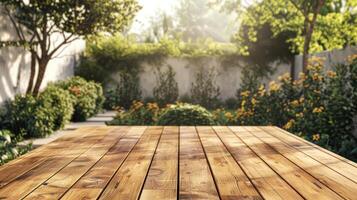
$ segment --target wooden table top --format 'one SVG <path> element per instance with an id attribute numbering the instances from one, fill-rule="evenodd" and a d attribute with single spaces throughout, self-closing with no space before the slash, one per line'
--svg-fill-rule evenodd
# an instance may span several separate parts
<path id="1" fill-rule="evenodd" d="M 275 199 L 357 199 L 357 164 L 306 141 L 294 135 L 275 127 L 201 126 L 194 127 L 128 126 L 113 127 L 99 126 L 80 128 L 51 143 L 40 147 L 0 168 L 0 199 L 121 199 L 125 200 L 136 199 L 147 199 L 151 200 L 164 199 Z"/>

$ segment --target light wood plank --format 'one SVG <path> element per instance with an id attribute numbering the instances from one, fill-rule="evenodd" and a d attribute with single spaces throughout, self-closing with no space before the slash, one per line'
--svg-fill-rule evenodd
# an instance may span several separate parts
<path id="1" fill-rule="evenodd" d="M 346 162 L 346 159 L 341 159 L 335 156 L 336 154 L 333 153 L 316 145 L 306 141 L 301 138 L 283 130 L 275 127 L 263 127 L 262 129 L 269 132 L 272 135 L 288 143 L 288 144 L 314 159 L 346 177 L 347 178 L 357 183 L 357 167 L 353 166 L 351 161 Z"/>
<path id="2" fill-rule="evenodd" d="M 109 133 L 110 129 L 106 127 L 101 128 L 96 130 L 87 140 L 80 144 L 70 149 L 62 147 L 66 149 L 62 154 L 53 156 L 49 159 L 22 175 L 17 178 L 8 184 L 4 187 L 0 189 L 0 199 L 2 198 L 19 199 L 24 197 L 30 192 L 50 177 L 57 173 L 60 170 L 67 165 L 77 157 L 83 153 L 96 143 L 105 137 Z"/>
<path id="3" fill-rule="evenodd" d="M 347 199 L 354 199 L 356 196 L 355 192 L 357 188 L 357 184 L 322 164 L 296 149 L 284 143 L 280 140 L 276 138 L 259 128 L 255 128 L 251 133 L 255 136 L 259 138 L 264 142 L 268 144 L 281 154 L 300 167 L 317 179 L 322 183 L 343 197 Z M 328 174 L 328 176 L 325 175 Z"/>
<path id="4" fill-rule="evenodd" d="M 122 199 L 129 200 L 138 198 L 149 168 L 163 129 L 163 127 L 151 127 L 146 130 L 144 134 L 129 155 L 127 159 L 120 168 L 108 185 L 99 199 Z"/>
<path id="5" fill-rule="evenodd" d="M 179 167 L 179 199 L 200 199 L 204 200 L 213 199 L 219 199 L 218 192 L 217 192 L 213 178 L 203 150 L 196 132 L 195 127 L 180 127 L 180 144 Z"/>
<path id="6" fill-rule="evenodd" d="M 162 135 L 151 166 L 141 195 L 140 199 L 144 200 L 145 199 L 150 200 L 155 199 L 166 200 L 177 199 L 177 190 L 178 168 L 178 153 L 179 127 L 165 127 Z"/>
<path id="7" fill-rule="evenodd" d="M 0 167 L 0 189 L 16 178 L 22 175 L 28 171 L 49 159 L 55 154 L 65 150 L 64 146 L 69 148 L 77 145 L 77 143 L 85 139 L 85 137 L 89 135 L 94 132 L 97 127 L 92 127 L 91 129 L 87 128 L 81 128 L 74 131 L 69 132 L 62 137 L 46 145 L 44 145 L 27 153 L 20 157 Z"/>
<path id="8" fill-rule="evenodd" d="M 128 133 L 130 127 L 118 127 L 120 128 L 113 127 L 108 135 L 100 141 L 98 142 L 87 151 L 75 159 L 68 165 L 62 169 L 49 179 L 45 181 L 42 185 L 29 194 L 25 199 L 32 200 L 41 199 L 57 199 L 61 197 L 71 186 L 97 162 L 107 153 L 110 148 L 116 144 L 121 137 Z"/>
<path id="9" fill-rule="evenodd" d="M 259 139 L 252 135 L 249 130 L 252 130 L 248 127 L 230 127 L 242 141 L 246 144 L 261 158 L 275 171 L 287 182 L 299 192 L 304 198 L 309 199 L 319 200 L 336 199 L 343 199 L 333 191 L 328 188 L 323 184 L 290 161 L 263 142 Z M 243 128 L 246 131 L 242 131 Z"/>
<path id="10" fill-rule="evenodd" d="M 111 178 L 122 164 L 131 150 L 138 141 L 147 127 L 139 126 L 135 127 L 132 127 L 126 135 L 121 138 L 119 142 L 104 155 L 101 160 L 97 163 L 82 177 L 76 182 L 74 186 L 69 189 L 61 199 L 65 199 L 67 200 L 71 199 L 75 200 L 80 199 L 97 199 L 106 186 L 109 182 Z"/>
<path id="11" fill-rule="evenodd" d="M 269 199 L 273 200 L 282 199 L 280 200 L 292 199 L 296 200 L 303 199 L 300 195 L 275 172 L 236 136 L 231 130 L 226 127 L 213 127 L 217 134 L 235 159 L 240 165 L 250 179 L 263 197 L 265 199 L 269 200 Z"/>
<path id="12" fill-rule="evenodd" d="M 212 128 L 208 126 L 200 126 L 196 128 L 200 138 L 210 166 L 212 170 L 213 176 L 217 185 L 221 199 L 225 200 L 234 199 L 262 199 L 261 197 L 245 174 L 229 152 L 225 147 L 217 136 Z"/>

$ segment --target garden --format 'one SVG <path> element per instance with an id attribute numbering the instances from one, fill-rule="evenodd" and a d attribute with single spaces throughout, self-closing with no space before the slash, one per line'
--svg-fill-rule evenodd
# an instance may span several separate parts
<path id="1" fill-rule="evenodd" d="M 30 72 L 27 88 L 2 104 L 0 111 L 0 165 L 33 150 L 31 145 L 17 145 L 23 140 L 33 138 L 44 138 L 63 128 L 70 122 L 82 122 L 106 110 L 116 110 L 116 115 L 112 121 L 107 122 L 107 126 L 138 125 L 175 125 L 194 126 L 199 125 L 276 126 L 351 160 L 357 161 L 357 53 L 352 53 L 341 60 L 329 60 L 318 53 L 357 46 L 357 0 L 312 1 L 278 0 L 253 1 L 249 3 L 228 0 L 218 1 L 197 1 L 179 0 L 175 11 L 169 10 L 151 19 L 148 26 L 137 33 L 130 30 L 136 15 L 146 8 L 134 0 L 102 1 L 47 1 L 37 0 L 26 2 L 22 1 L 0 0 L 0 6 L 16 31 L 17 40 L 1 41 L 0 48 L 21 48 L 32 58 L 27 67 Z M 47 67 L 57 53 L 61 53 L 75 40 L 85 40 L 86 47 L 74 69 L 74 76 L 44 84 L 44 79 L 51 69 Z M 64 42 L 55 44 L 50 39 L 52 34 L 59 34 Z M 239 73 L 233 75 L 231 86 L 227 84 L 231 79 L 222 75 L 238 69 Z M 233 31 L 223 33 L 221 25 L 227 27 L 233 24 Z M 301 62 L 300 71 L 295 64 L 298 58 Z M 225 23 L 210 23 L 221 19 Z M 182 66 L 174 63 L 185 62 Z"/>

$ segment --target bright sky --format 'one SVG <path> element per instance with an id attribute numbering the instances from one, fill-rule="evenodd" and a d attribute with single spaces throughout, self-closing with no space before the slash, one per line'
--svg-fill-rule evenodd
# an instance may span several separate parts
<path id="1" fill-rule="evenodd" d="M 143 7 L 138 13 L 133 24 L 130 32 L 137 33 L 139 33 L 149 25 L 150 19 L 163 11 L 165 11 L 169 15 L 171 10 L 172 12 L 177 5 L 178 1 L 179 0 L 138 0 L 139 4 Z"/>

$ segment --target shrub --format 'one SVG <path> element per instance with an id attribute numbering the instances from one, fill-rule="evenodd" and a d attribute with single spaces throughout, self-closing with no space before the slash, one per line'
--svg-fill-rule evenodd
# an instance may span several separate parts
<path id="1" fill-rule="evenodd" d="M 115 108 L 116 107 L 124 107 L 125 109 L 129 109 L 133 101 L 140 100 L 141 98 L 141 92 L 139 78 L 137 74 L 138 73 L 135 73 L 121 72 L 119 76 L 119 82 L 116 88 L 108 91 L 107 93 L 106 91 L 106 96 L 107 100 L 105 104 L 105 108 L 111 110 Z"/>
<path id="2" fill-rule="evenodd" d="M 128 111 L 126 111 L 122 108 L 120 108 L 116 111 L 118 112 L 116 116 L 111 122 L 107 123 L 109 125 L 153 125 L 156 123 L 158 115 L 160 111 L 160 110 L 159 106 L 155 103 L 147 103 L 146 106 L 141 102 L 139 101 L 134 101 L 133 104 Z"/>
<path id="3" fill-rule="evenodd" d="M 17 95 L 13 101 L 7 102 L 6 107 L 6 113 L 5 128 L 9 129 L 11 132 L 15 133 L 17 138 L 26 137 L 26 138 L 33 137 L 43 137 L 52 134 L 54 130 L 55 124 L 55 114 L 52 107 L 51 103 L 42 99 L 34 97 L 30 95 L 23 96 Z"/>
<path id="4" fill-rule="evenodd" d="M 220 125 L 235 125 L 237 123 L 236 120 L 236 113 L 233 111 L 228 111 L 224 109 L 217 109 L 212 112 L 212 113 L 214 120 Z"/>
<path id="5" fill-rule="evenodd" d="M 91 81 L 87 81 L 80 77 L 74 77 L 64 81 L 59 82 L 55 85 L 65 90 L 69 91 L 74 101 L 74 113 L 72 117 L 72 121 L 84 121 L 88 118 L 94 115 L 101 109 L 103 102 L 104 97 L 103 96 L 102 90 L 100 85 L 96 83 Z"/>
<path id="6" fill-rule="evenodd" d="M 216 77 L 217 75 L 215 71 L 211 70 L 209 71 L 200 71 L 200 72 L 196 74 L 195 82 L 192 83 L 191 94 L 192 103 L 201 105 L 202 106 L 208 109 L 211 109 L 216 108 L 219 106 L 220 102 L 219 95 L 220 97 L 220 89 L 216 84 Z"/>
<path id="7" fill-rule="evenodd" d="M 246 91 L 241 91 L 239 101 L 239 107 L 236 114 L 236 120 L 238 125 L 276 125 L 317 144 L 321 146 L 353 160 L 357 160 L 357 141 L 353 134 L 356 129 L 353 119 L 357 114 L 357 60 L 353 61 L 351 64 L 343 65 L 337 65 L 334 71 L 327 71 L 325 74 L 322 69 L 322 60 L 315 58 L 311 60 L 306 74 L 301 73 L 299 80 L 292 82 L 288 74 L 278 78 L 280 82 L 271 82 L 268 88 L 261 86 L 258 89 L 246 87 Z"/>
<path id="8" fill-rule="evenodd" d="M 201 106 L 182 103 L 177 103 L 179 104 L 171 105 L 163 110 L 158 119 L 158 125 L 212 125 L 216 124 L 213 117 L 211 113 Z"/>
<path id="9" fill-rule="evenodd" d="M 153 91 L 155 102 L 156 102 L 161 106 L 168 104 L 171 104 L 177 101 L 179 93 L 178 88 L 178 84 L 175 80 L 175 74 L 176 74 L 173 70 L 171 66 L 168 66 L 168 70 L 164 72 L 162 72 L 160 68 L 157 68 L 156 77 L 157 75 L 157 84 Z"/>
<path id="10" fill-rule="evenodd" d="M 45 104 L 50 106 L 52 111 L 51 111 L 54 117 L 54 130 L 57 130 L 63 128 L 65 124 L 67 124 L 70 120 L 72 116 L 74 110 L 73 107 L 73 100 L 69 92 L 53 85 L 48 85 L 46 89 L 39 96 L 40 100 L 45 102 Z"/>
<path id="11" fill-rule="evenodd" d="M 31 145 L 29 145 L 21 147 L 17 146 L 15 141 L 11 139 L 12 135 L 11 132 L 7 130 L 0 130 L 0 165 L 1 165 L 23 154 L 27 152 L 31 149 Z"/>

